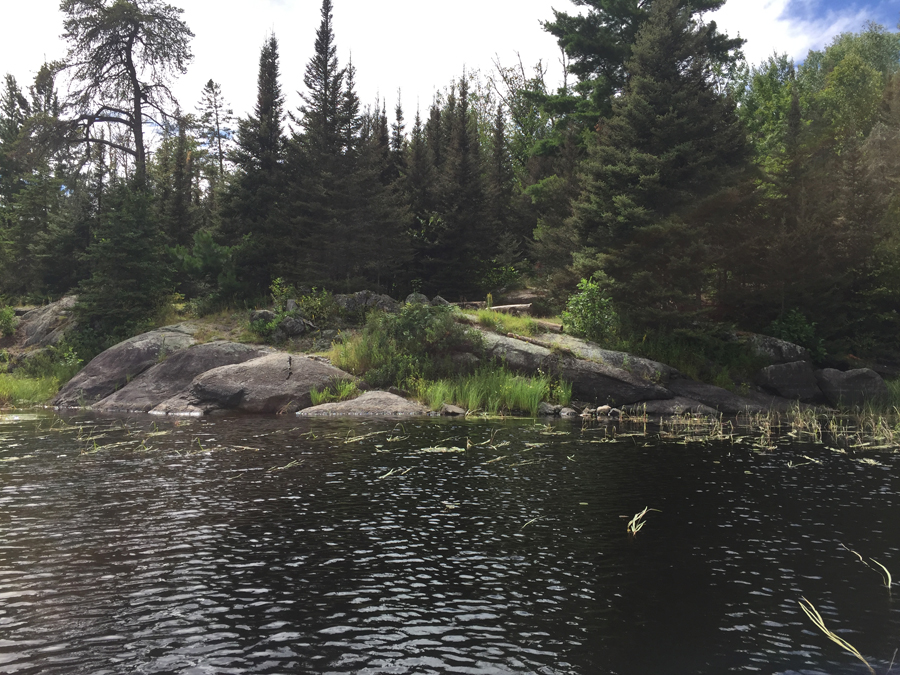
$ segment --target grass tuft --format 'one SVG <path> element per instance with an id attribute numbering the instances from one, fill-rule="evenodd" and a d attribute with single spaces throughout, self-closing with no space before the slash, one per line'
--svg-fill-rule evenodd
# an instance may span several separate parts
<path id="1" fill-rule="evenodd" d="M 566 404 L 571 397 L 571 384 L 553 381 L 549 376 L 524 376 L 515 374 L 504 368 L 483 368 L 470 375 L 433 381 L 417 380 L 410 386 L 416 397 L 435 410 L 445 403 L 457 405 L 472 412 L 481 411 L 491 415 L 496 415 L 520 411 L 536 416 L 538 407 L 542 401 L 564 398 Z"/>
<path id="2" fill-rule="evenodd" d="M 474 315 L 478 324 L 490 330 L 503 334 L 514 333 L 520 335 L 533 336 L 543 332 L 541 326 L 529 316 L 520 316 L 489 310 L 478 310 Z"/>
<path id="3" fill-rule="evenodd" d="M 310 391 L 312 404 L 317 405 L 332 402 L 337 402 L 351 399 L 359 396 L 360 392 L 355 382 L 347 380 L 340 380 L 331 386 L 321 391 L 314 388 Z"/>

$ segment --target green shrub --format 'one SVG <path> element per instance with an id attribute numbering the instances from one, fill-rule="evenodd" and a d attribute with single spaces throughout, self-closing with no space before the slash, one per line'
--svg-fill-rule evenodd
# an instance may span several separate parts
<path id="1" fill-rule="evenodd" d="M 616 340 L 619 329 L 619 320 L 610 300 L 604 293 L 599 283 L 592 278 L 588 279 L 582 279 L 578 285 L 578 292 L 569 298 L 566 308 L 562 313 L 564 332 L 577 337 L 581 337 L 600 343 L 608 343 Z"/>
<path id="2" fill-rule="evenodd" d="M 402 386 L 415 378 L 432 379 L 452 373 L 454 368 L 452 358 L 453 354 L 477 348 L 478 336 L 455 321 L 452 307 L 417 304 L 407 304 L 396 314 L 371 312 L 361 333 L 336 347 L 332 353 L 335 365 L 354 374 L 363 376 L 369 384 L 379 387 L 394 385 Z"/>
<path id="3" fill-rule="evenodd" d="M 794 308 L 771 323 L 769 333 L 774 337 L 805 347 L 810 353 L 814 360 L 820 360 L 826 356 L 823 339 L 816 335 L 816 322 L 809 322 L 805 315 Z"/>
<path id="4" fill-rule="evenodd" d="M 344 317 L 342 311 L 331 293 L 324 289 L 318 289 L 314 287 L 312 290 L 297 297 L 297 304 L 299 309 L 308 320 L 317 325 L 322 324 L 328 325 Z"/>
<path id="5" fill-rule="evenodd" d="M 25 360 L 16 373 L 18 377 L 24 377 L 34 379 L 48 379 L 56 381 L 59 387 L 72 378 L 81 368 L 83 361 L 72 345 L 58 345 L 49 347 L 41 353 L 31 358 Z"/>
<path id="6" fill-rule="evenodd" d="M 0 332 L 5 338 L 13 335 L 16 328 L 16 320 L 14 308 L 6 306 L 8 307 L 0 308 Z"/>

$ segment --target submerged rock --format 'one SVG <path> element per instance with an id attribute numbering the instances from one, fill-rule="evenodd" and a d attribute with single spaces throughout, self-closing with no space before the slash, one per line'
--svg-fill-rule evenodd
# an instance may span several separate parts
<path id="1" fill-rule="evenodd" d="M 735 414 L 747 412 L 764 412 L 768 407 L 750 398 L 738 395 L 716 386 L 685 379 L 675 379 L 668 384 L 668 388 L 676 395 L 695 401 L 719 412 L 727 414 Z"/>
<path id="2" fill-rule="evenodd" d="M 433 414 L 429 409 L 418 403 L 384 391 L 369 391 L 354 399 L 346 401 L 327 403 L 297 411 L 297 415 L 306 416 L 333 415 L 367 415 L 392 416 L 429 415 Z"/>
<path id="3" fill-rule="evenodd" d="M 312 406 L 311 389 L 323 390 L 343 380 L 357 381 L 355 377 L 337 368 L 305 356 L 277 352 L 238 364 L 222 366 L 208 371 L 194 378 L 187 390 L 165 401 L 150 411 L 156 414 L 204 414 L 229 410 L 251 413 L 291 413 Z"/>
<path id="4" fill-rule="evenodd" d="M 245 362 L 272 352 L 271 348 L 220 341 L 185 348 L 169 356 L 163 361 L 151 367 L 119 390 L 91 407 L 96 411 L 129 411 L 146 412 L 188 388 L 195 377 L 217 367 Z"/>
<path id="5" fill-rule="evenodd" d="M 687 414 L 697 414 L 714 416 L 719 413 L 716 409 L 700 402 L 683 396 L 677 396 L 671 399 L 640 402 L 625 407 L 626 412 L 633 415 L 639 415 L 644 414 L 656 416 L 675 416 Z"/>
<path id="6" fill-rule="evenodd" d="M 117 344 L 98 355 L 67 383 L 52 401 L 52 405 L 63 408 L 80 407 L 98 402 L 125 386 L 134 378 L 175 352 L 186 348 L 196 343 L 192 335 L 196 328 L 186 324 L 165 327 L 136 336 Z"/>

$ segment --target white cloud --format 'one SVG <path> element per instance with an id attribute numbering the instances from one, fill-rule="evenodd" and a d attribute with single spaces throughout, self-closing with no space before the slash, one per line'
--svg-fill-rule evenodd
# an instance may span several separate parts
<path id="1" fill-rule="evenodd" d="M 710 14 L 708 18 L 716 21 L 719 28 L 731 35 L 739 35 L 747 41 L 744 50 L 748 63 L 756 65 L 775 53 L 786 53 L 797 61 L 802 60 L 810 49 L 821 49 L 836 35 L 843 32 L 860 30 L 866 20 L 873 16 L 867 8 L 849 5 L 842 13 L 831 10 L 820 11 L 821 0 L 801 0 L 803 12 L 798 12 L 789 0 L 729 0 L 722 9 Z"/>

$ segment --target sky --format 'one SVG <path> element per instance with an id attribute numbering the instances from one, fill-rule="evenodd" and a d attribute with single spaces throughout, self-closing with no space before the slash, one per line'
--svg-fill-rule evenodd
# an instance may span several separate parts
<path id="1" fill-rule="evenodd" d="M 400 92 L 408 128 L 417 108 L 425 115 L 435 92 L 444 88 L 465 69 L 488 75 L 497 61 L 504 65 L 514 65 L 520 58 L 527 71 L 540 60 L 547 66 L 547 84 L 555 87 L 561 79 L 560 53 L 554 39 L 541 29 L 541 21 L 553 18 L 553 8 L 573 14 L 579 10 L 568 0 L 457 0 L 448 3 L 417 0 L 333 0 L 334 29 L 339 60 L 343 66 L 351 56 L 356 69 L 357 91 L 364 105 L 385 100 L 391 118 Z M 279 40 L 281 81 L 288 111 L 298 108 L 305 67 L 312 54 L 316 30 L 320 21 L 321 0 L 168 0 L 184 10 L 182 17 L 195 35 L 191 48 L 195 56 L 188 72 L 174 82 L 174 91 L 186 113 L 194 110 L 205 82 L 212 78 L 221 85 L 224 96 L 239 117 L 253 111 L 260 48 L 272 31 Z M 729 0 L 723 8 L 706 18 L 716 21 L 721 31 L 747 39 L 744 50 L 748 61 L 755 65 L 777 51 L 802 60 L 810 48 L 821 49 L 839 32 L 858 31 L 871 19 L 895 31 L 900 15 L 896 1 L 876 0 Z M 44 61 L 65 57 L 59 0 L 5 1 L 0 31 L 0 74 L 11 72 L 24 89 Z"/>

